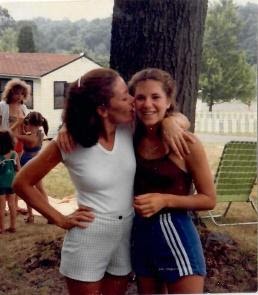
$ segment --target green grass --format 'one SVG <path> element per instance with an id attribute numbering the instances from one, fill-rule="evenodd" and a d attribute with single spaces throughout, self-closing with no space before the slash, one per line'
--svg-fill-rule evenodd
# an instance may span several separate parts
<path id="1" fill-rule="evenodd" d="M 59 275 L 57 267 L 53 269 L 41 269 L 37 268 L 31 272 L 26 271 L 26 265 L 28 258 L 32 258 L 38 253 L 37 242 L 43 242 L 50 243 L 64 236 L 65 231 L 53 225 L 49 225 L 43 217 L 39 216 L 35 216 L 35 224 L 24 224 L 23 216 L 19 215 L 17 222 L 17 232 L 14 234 L 5 234 L 0 236 L 0 295 L 5 294 L 13 295 L 18 294 L 34 295 L 39 294 L 45 295 L 50 294 L 58 294 L 67 295 L 66 288 L 62 277 Z M 256 253 L 257 249 L 257 226 L 253 226 L 217 227 L 208 220 L 204 219 L 207 227 L 214 232 L 226 233 L 238 242 L 240 251 L 243 252 L 243 259 L 246 257 L 244 253 Z M 69 196 L 75 192 L 66 169 L 62 163 L 55 168 L 44 178 L 44 185 L 49 195 L 60 199 Z M 211 170 L 215 173 L 224 144 L 214 144 L 210 143 L 204 145 L 206 150 Z M 239 219 L 250 218 L 254 218 L 255 215 L 249 204 L 238 203 L 233 205 L 229 213 L 229 217 Z M 40 254 L 44 256 L 49 253 L 49 247 L 43 245 Z M 257 192 L 255 188 L 253 193 L 256 198 Z M 219 204 L 218 209 L 222 205 Z M 241 270 L 239 274 L 241 277 Z"/>
<path id="2" fill-rule="evenodd" d="M 58 164 L 44 179 L 44 185 L 47 191 L 49 196 L 61 199 L 74 194 L 74 189 L 70 179 L 67 171 L 63 164 Z M 205 219 L 205 223 L 206 223 L 209 229 L 220 232 L 224 232 L 232 236 L 236 241 L 240 243 L 242 248 L 250 251 L 255 251 L 257 244 L 257 227 L 254 225 L 246 226 L 224 227 L 222 228 L 214 225 L 209 219 Z M 209 163 L 211 169 L 213 174 L 215 174 L 219 161 L 220 156 L 223 150 L 224 144 L 222 143 L 205 143 L 204 145 Z M 256 216 L 250 205 L 250 204 L 241 203 L 237 204 L 233 204 L 228 214 L 228 218 L 232 218 L 235 220 L 242 219 L 246 219 L 246 215 L 251 220 L 256 218 Z M 216 208 L 219 210 L 224 208 L 226 204 L 218 204 Z M 256 188 L 254 188 L 253 193 L 256 197 Z M 206 215 L 206 212 L 201 213 Z"/>
<path id="3" fill-rule="evenodd" d="M 43 180 L 43 183 L 46 190 L 49 196 L 56 198 L 61 199 L 67 196 L 74 194 L 75 191 L 67 170 L 64 165 L 60 163 L 48 174 L 47 174 Z"/>

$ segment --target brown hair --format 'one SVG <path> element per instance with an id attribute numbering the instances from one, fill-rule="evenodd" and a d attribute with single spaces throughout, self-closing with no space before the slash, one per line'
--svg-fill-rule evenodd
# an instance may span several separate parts
<path id="1" fill-rule="evenodd" d="M 47 119 L 42 116 L 41 113 L 37 112 L 30 112 L 24 119 L 24 123 L 25 125 L 29 124 L 33 126 L 42 126 L 44 130 L 44 132 L 47 136 L 48 130 L 49 128 Z"/>
<path id="2" fill-rule="evenodd" d="M 166 112 L 166 116 L 174 112 L 176 108 L 176 103 L 175 99 L 176 93 L 176 84 L 171 75 L 167 72 L 157 68 L 148 68 L 143 70 L 142 70 L 133 75 L 129 82 L 128 81 L 128 86 L 130 94 L 134 96 L 137 84 L 143 81 L 150 80 L 161 82 L 164 91 L 171 102 L 170 106 Z M 142 122 L 136 118 L 136 126 L 134 136 L 134 145 L 136 149 L 141 139 L 144 135 L 146 131 L 144 126 Z M 159 130 L 160 133 L 160 127 Z"/>
<path id="3" fill-rule="evenodd" d="M 90 147 L 97 143 L 102 127 L 102 122 L 97 112 L 97 108 L 100 106 L 109 106 L 110 100 L 114 96 L 113 90 L 114 84 L 119 75 L 116 71 L 106 68 L 98 68 L 100 69 L 95 69 L 88 72 L 71 84 L 68 93 L 67 101 L 64 112 L 64 121 L 70 134 L 73 137 L 74 141 L 80 144 L 84 147 Z"/>
<path id="4" fill-rule="evenodd" d="M 24 94 L 24 101 L 25 101 L 30 97 L 31 93 L 31 86 L 26 83 L 26 82 L 19 79 L 10 79 L 5 86 L 4 90 L 2 94 L 2 99 L 6 101 L 7 105 L 8 104 L 12 103 L 12 97 L 14 93 L 18 90 L 22 90 Z"/>
<path id="5" fill-rule="evenodd" d="M 4 155 L 13 150 L 15 145 L 14 138 L 12 134 L 9 130 L 5 129 L 0 129 L 0 155 Z"/>
<path id="6" fill-rule="evenodd" d="M 143 70 L 142 70 L 133 75 L 128 84 L 130 94 L 134 96 L 137 85 L 140 82 L 148 80 L 154 80 L 162 83 L 162 87 L 167 96 L 171 101 L 171 105 L 167 112 L 172 112 L 175 110 L 176 106 L 175 98 L 176 94 L 176 84 L 171 75 L 167 72 L 157 68 L 148 68 Z"/>

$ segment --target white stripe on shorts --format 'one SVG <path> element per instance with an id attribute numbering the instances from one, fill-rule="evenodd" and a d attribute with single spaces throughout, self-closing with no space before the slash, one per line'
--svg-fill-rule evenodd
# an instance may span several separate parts
<path id="1" fill-rule="evenodd" d="M 193 274 L 192 268 L 188 257 L 183 245 L 177 232 L 176 229 L 173 224 L 170 213 L 166 213 L 168 214 L 161 214 L 160 217 L 160 223 L 162 231 L 169 247 L 176 261 L 180 276 Z"/>

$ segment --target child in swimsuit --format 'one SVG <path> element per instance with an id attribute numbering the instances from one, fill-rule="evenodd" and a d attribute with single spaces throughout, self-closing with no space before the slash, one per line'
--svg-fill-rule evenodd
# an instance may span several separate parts
<path id="1" fill-rule="evenodd" d="M 9 209 L 10 215 L 10 227 L 5 231 L 13 233 L 16 231 L 16 212 L 15 199 L 15 195 L 12 188 L 12 184 L 16 171 L 20 168 L 18 154 L 14 150 L 14 139 L 10 132 L 10 131 L 2 129 L 0 132 L 0 234 L 4 233 L 5 229 L 4 228 L 4 220 L 6 201 L 7 201 Z"/>
<path id="2" fill-rule="evenodd" d="M 24 127 L 24 134 L 17 136 L 19 140 L 23 143 L 23 153 L 20 160 L 21 166 L 24 166 L 28 162 L 35 156 L 37 155 L 40 150 L 42 146 L 44 135 L 41 129 L 42 126 L 46 136 L 48 132 L 48 123 L 46 119 L 38 112 L 30 112 L 24 119 L 23 123 Z M 28 216 L 26 220 L 27 223 L 34 223 L 34 217 L 32 213 L 32 208 L 27 205 L 28 211 Z M 35 186 L 44 196 L 48 200 L 47 194 L 43 187 L 42 181 L 39 181 Z"/>

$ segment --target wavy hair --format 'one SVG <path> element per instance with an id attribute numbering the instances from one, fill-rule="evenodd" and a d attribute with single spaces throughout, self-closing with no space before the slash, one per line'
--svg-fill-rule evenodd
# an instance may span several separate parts
<path id="1" fill-rule="evenodd" d="M 67 95 L 67 98 L 63 117 L 68 131 L 71 135 L 74 141 L 85 147 L 90 147 L 96 144 L 98 140 L 103 127 L 102 125 L 102 121 L 97 111 L 100 106 L 108 107 L 110 100 L 114 94 L 113 92 L 114 84 L 119 75 L 116 71 L 106 68 L 98 68 L 100 69 L 95 69 L 88 72 L 70 85 Z"/>
<path id="2" fill-rule="evenodd" d="M 148 80 L 152 80 L 160 82 L 164 91 L 169 99 L 171 103 L 169 107 L 166 112 L 166 116 L 172 114 L 176 109 L 176 99 L 175 101 L 176 93 L 176 82 L 169 73 L 163 70 L 156 68 L 147 68 L 134 74 L 128 83 L 129 92 L 133 97 L 135 94 L 136 88 L 139 82 Z M 142 122 L 136 119 L 136 127 L 134 135 L 134 142 L 135 146 L 137 146 L 141 138 L 145 132 L 145 128 Z"/>
<path id="3" fill-rule="evenodd" d="M 5 100 L 7 104 L 13 103 L 12 102 L 12 97 L 14 93 L 18 90 L 22 90 L 24 94 L 24 101 L 25 101 L 30 97 L 31 93 L 31 86 L 26 83 L 26 82 L 16 78 L 14 79 L 9 80 L 5 86 L 4 90 L 2 94 L 2 100 Z"/>

